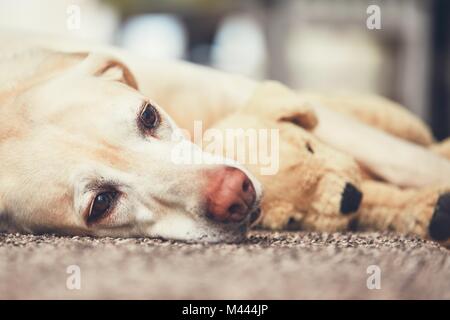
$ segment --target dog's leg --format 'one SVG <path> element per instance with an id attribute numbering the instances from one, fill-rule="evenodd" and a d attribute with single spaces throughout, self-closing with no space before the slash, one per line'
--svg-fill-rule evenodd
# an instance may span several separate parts
<path id="1" fill-rule="evenodd" d="M 304 92 L 299 92 L 301 97 L 308 101 L 315 102 L 324 105 L 328 108 L 341 114 L 345 114 L 359 121 L 397 137 L 420 145 L 427 146 L 433 143 L 433 138 L 429 127 L 419 118 L 401 105 L 395 102 L 378 95 L 353 93 L 349 94 L 341 93 L 322 93 Z"/>
<path id="2" fill-rule="evenodd" d="M 349 154 L 371 171 L 387 181 L 400 186 L 420 187 L 430 185 L 450 183 L 450 161 L 436 154 L 425 148 L 395 137 L 389 134 L 371 127 L 347 116 L 340 114 L 314 103 L 313 108 L 319 119 L 319 123 L 314 132 L 320 139 L 339 150 Z"/>
<path id="3" fill-rule="evenodd" d="M 450 160 L 450 138 L 448 138 L 440 142 L 435 144 L 431 146 L 430 145 L 430 150 Z"/>

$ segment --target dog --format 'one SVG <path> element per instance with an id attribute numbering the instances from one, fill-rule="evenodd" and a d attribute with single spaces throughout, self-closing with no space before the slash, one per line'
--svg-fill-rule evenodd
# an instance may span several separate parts
<path id="1" fill-rule="evenodd" d="M 201 120 L 206 127 L 243 106 L 258 83 L 249 79 L 182 62 L 151 61 L 112 47 L 101 47 L 72 40 L 4 31 L 0 35 L 0 231 L 122 237 L 157 237 L 180 240 L 213 242 L 242 240 L 250 226 L 258 221 L 260 214 L 259 206 L 263 192 L 261 184 L 240 164 L 225 158 L 218 158 L 204 152 L 177 132 L 179 126 L 192 133 L 194 120 Z M 398 185 L 418 186 L 441 182 L 450 175 L 450 164 L 430 152 L 358 123 L 349 126 L 349 119 L 316 105 L 314 109 L 321 121 L 314 134 L 324 141 L 347 152 L 378 175 Z M 185 147 L 212 161 L 204 164 L 173 164 L 172 148 L 180 146 L 180 140 Z M 386 157 L 384 150 L 387 146 L 397 151 L 397 157 Z"/>

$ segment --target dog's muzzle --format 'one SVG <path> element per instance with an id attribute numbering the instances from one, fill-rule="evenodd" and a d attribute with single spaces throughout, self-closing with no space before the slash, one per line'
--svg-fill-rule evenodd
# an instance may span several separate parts
<path id="1" fill-rule="evenodd" d="M 232 167 L 224 166 L 214 171 L 209 180 L 206 189 L 206 214 L 208 218 L 216 222 L 227 223 L 240 223 L 247 219 L 251 223 L 255 221 L 259 218 L 260 212 L 259 208 L 255 208 L 257 199 L 255 188 L 248 176 L 242 170 Z"/>

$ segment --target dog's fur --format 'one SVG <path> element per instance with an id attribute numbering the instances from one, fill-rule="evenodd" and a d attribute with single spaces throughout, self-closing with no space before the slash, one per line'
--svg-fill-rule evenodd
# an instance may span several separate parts
<path id="1" fill-rule="evenodd" d="M 102 48 L 73 41 L 7 33 L 0 34 L 0 229 L 8 231 L 39 232 L 54 232 L 64 234 L 85 234 L 103 236 L 148 236 L 189 240 L 230 241 L 242 238 L 249 224 L 249 218 L 240 223 L 225 224 L 211 221 L 205 217 L 204 191 L 209 177 L 219 165 L 176 165 L 170 160 L 176 124 L 192 132 L 193 120 L 202 120 L 205 128 L 244 105 L 258 83 L 251 80 L 180 62 L 150 61 L 113 48 Z M 333 112 L 315 104 L 314 109 L 320 120 L 315 132 L 318 137 L 331 145 L 352 155 L 367 168 L 388 181 L 401 185 L 418 186 L 442 182 L 450 176 L 450 164 L 430 152 Z M 121 193 L 112 214 L 98 223 L 87 224 L 85 217 L 97 192 L 112 187 Z M 157 107 L 161 118 L 160 125 L 154 133 L 147 135 L 140 130 L 135 120 L 145 101 L 151 101 Z M 256 211 L 261 193 L 261 185 L 238 164 L 222 158 L 222 163 L 242 169 L 250 178 L 255 188 L 258 198 L 252 211 Z M 386 155 L 386 149 L 395 150 L 396 156 Z"/>

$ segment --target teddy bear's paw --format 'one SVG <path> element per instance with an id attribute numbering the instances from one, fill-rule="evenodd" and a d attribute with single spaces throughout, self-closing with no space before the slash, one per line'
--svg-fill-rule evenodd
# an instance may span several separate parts
<path id="1" fill-rule="evenodd" d="M 277 200 L 273 200 L 268 203 L 263 200 L 262 209 L 263 214 L 259 224 L 264 228 L 275 230 L 280 230 L 286 228 L 292 219 L 301 220 L 302 216 L 295 208 L 292 203 Z"/>
<path id="2" fill-rule="evenodd" d="M 428 228 L 429 234 L 431 238 L 437 241 L 444 241 L 450 239 L 450 192 L 441 195 L 438 199 L 434 211 L 431 221 Z"/>

